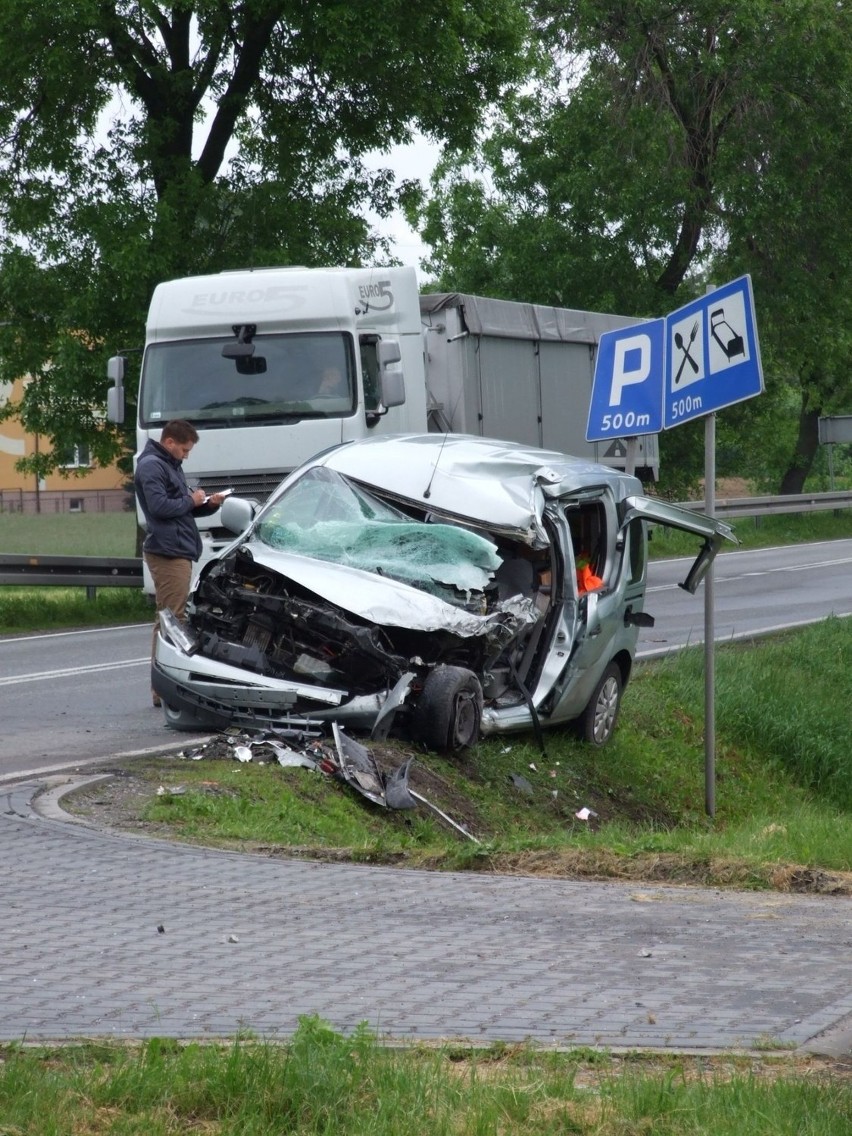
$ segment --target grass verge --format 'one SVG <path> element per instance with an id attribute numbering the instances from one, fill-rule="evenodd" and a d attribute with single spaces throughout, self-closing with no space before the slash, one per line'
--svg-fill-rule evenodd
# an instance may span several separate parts
<path id="1" fill-rule="evenodd" d="M 0 587 L 0 634 L 16 631 L 28 632 L 67 628 L 100 626 L 149 621 L 153 622 L 153 607 L 139 588 L 98 588 L 94 598 L 89 599 L 85 588 L 45 587 Z"/>
<path id="2" fill-rule="evenodd" d="M 281 1132 L 330 1136 L 435 1136 L 494 1133 L 551 1136 L 556 1132 L 584 1136 L 691 1136 L 704 1133 L 725 1136 L 846 1136 L 852 1124 L 852 1088 L 848 1069 L 839 1063 L 783 1056 L 692 1058 L 587 1051 L 547 1052 L 528 1046 L 495 1046 L 480 1051 L 450 1047 L 386 1049 L 363 1026 L 345 1038 L 317 1018 L 304 1018 L 290 1043 L 278 1046 L 242 1038 L 227 1046 L 180 1044 L 154 1038 L 141 1048 L 91 1044 L 57 1050 L 12 1048 L 0 1054 L 0 1131 L 31 1136 L 52 1133 L 239 1134 L 278 1136 Z"/>
<path id="3" fill-rule="evenodd" d="M 852 538 L 852 507 L 841 510 L 753 517 L 731 518 L 730 522 L 743 550 Z M 695 555 L 695 539 L 687 534 L 655 525 L 649 545 L 649 554 L 652 559 Z M 721 554 L 722 556 L 735 546 L 728 545 Z"/>
<path id="4" fill-rule="evenodd" d="M 704 815 L 703 674 L 701 649 L 640 665 L 626 693 L 621 722 L 612 743 L 601 752 L 581 743 L 568 730 L 544 732 L 545 752 L 527 735 L 487 740 L 456 761 L 400 745 L 371 746 L 384 769 L 397 765 L 415 751 L 410 786 L 477 837 L 479 844 L 459 836 L 432 813 L 383 810 L 333 779 L 303 770 L 229 760 L 229 746 L 210 747 L 205 760 L 163 759 L 124 767 L 121 776 L 66 798 L 66 808 L 90 817 L 111 816 L 116 823 L 200 843 L 316 858 L 540 875 L 630 879 L 852 894 L 852 759 L 849 752 L 848 679 L 852 657 L 848 622 L 833 620 L 749 647 L 727 646 L 717 653 L 717 813 L 713 821 Z M 818 669 L 820 683 L 789 682 L 806 665 Z M 137 791 L 122 814 L 115 802 L 133 783 Z"/>
<path id="5" fill-rule="evenodd" d="M 25 554 L 113 557 L 132 557 L 136 555 L 136 534 L 137 524 L 135 511 L 118 513 L 40 514 L 3 513 L 2 517 L 3 535 L 3 552 L 9 554 Z"/>
<path id="6" fill-rule="evenodd" d="M 15 631 L 43 631 L 55 629 L 152 621 L 152 608 L 139 588 L 99 588 L 94 599 L 89 599 L 85 588 L 0 586 L 0 633 Z M 133 557 L 136 553 L 136 517 L 134 512 L 97 514 L 2 514 L 2 552 L 12 555 L 45 555 L 111 557 Z"/>

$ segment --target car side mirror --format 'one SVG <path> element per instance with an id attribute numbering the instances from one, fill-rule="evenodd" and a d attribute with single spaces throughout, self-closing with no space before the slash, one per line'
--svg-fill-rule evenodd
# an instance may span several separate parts
<path id="1" fill-rule="evenodd" d="M 709 570 L 718 550 L 722 538 L 720 537 L 716 540 L 706 539 L 698 556 L 692 566 L 685 580 L 679 583 L 679 587 L 693 595 Z"/>
<path id="2" fill-rule="evenodd" d="M 230 531 L 238 535 L 246 531 L 253 522 L 255 514 L 255 507 L 250 501 L 237 497 L 229 497 L 221 504 L 221 524 Z"/>

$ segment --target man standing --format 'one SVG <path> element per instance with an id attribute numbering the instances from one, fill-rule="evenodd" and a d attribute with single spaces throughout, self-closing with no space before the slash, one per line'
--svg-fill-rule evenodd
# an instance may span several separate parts
<path id="1" fill-rule="evenodd" d="M 178 619 L 183 619 L 192 576 L 192 564 L 201 555 L 202 545 L 194 517 L 214 513 L 224 499 L 225 494 L 213 494 L 209 498 L 201 488 L 189 489 L 181 464 L 198 440 L 198 433 L 190 422 L 178 419 L 165 423 L 159 442 L 150 439 L 138 461 L 134 480 L 136 493 L 147 523 L 147 532 L 143 545 L 143 557 L 154 581 L 157 614 L 153 631 L 152 654 L 156 648 L 160 611 L 169 608 Z M 159 706 L 161 702 L 158 694 L 152 690 L 153 706 Z"/>

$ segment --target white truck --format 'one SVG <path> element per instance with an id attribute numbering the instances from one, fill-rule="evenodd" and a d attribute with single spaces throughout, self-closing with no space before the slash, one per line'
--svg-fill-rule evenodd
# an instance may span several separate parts
<path id="1" fill-rule="evenodd" d="M 137 454 L 170 418 L 190 419 L 202 436 L 184 466 L 189 482 L 211 492 L 226 489 L 263 503 L 290 470 L 333 445 L 365 436 L 428 431 L 464 433 L 518 441 L 625 468 L 626 443 L 589 444 L 584 439 L 597 342 L 602 332 L 637 322 L 632 318 L 495 300 L 461 294 L 419 294 L 414 268 L 300 268 L 278 267 L 185 278 L 162 283 L 155 289 L 148 316 L 138 395 Z M 109 360 L 108 419 L 124 422 L 124 356 Z M 204 548 L 202 563 L 233 539 L 215 515 L 198 520 Z M 639 438 L 635 468 L 640 475 L 655 477 L 658 469 L 657 437 Z"/>

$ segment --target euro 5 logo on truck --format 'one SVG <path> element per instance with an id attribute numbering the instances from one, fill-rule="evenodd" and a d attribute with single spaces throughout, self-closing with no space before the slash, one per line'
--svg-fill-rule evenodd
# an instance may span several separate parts
<path id="1" fill-rule="evenodd" d="M 664 366 L 665 319 L 659 319 L 601 334 L 598 346 L 586 437 L 588 442 L 656 432 L 662 428 L 662 389 Z"/>

